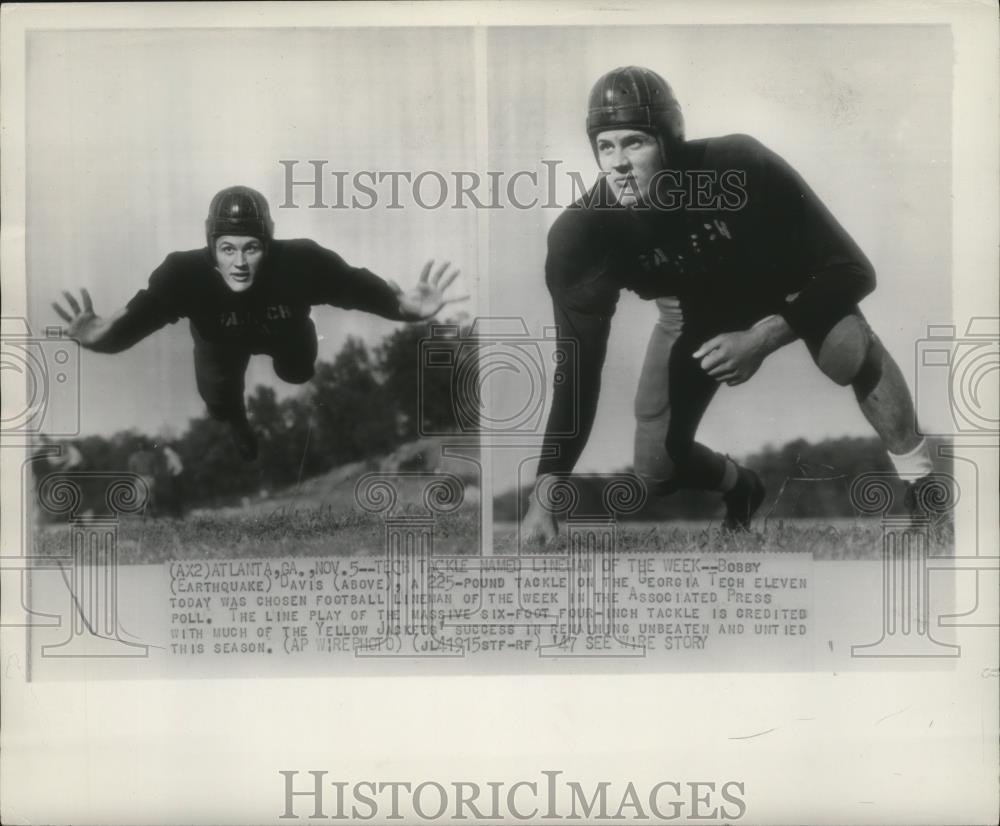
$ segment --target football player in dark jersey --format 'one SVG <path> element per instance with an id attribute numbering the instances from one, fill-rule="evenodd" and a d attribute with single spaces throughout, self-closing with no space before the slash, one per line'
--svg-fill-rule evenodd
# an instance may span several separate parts
<path id="1" fill-rule="evenodd" d="M 432 260 L 425 265 L 415 287 L 408 292 L 364 269 L 351 267 L 337 254 L 308 239 L 276 240 L 268 203 L 259 192 L 244 186 L 232 186 L 214 195 L 205 224 L 207 246 L 170 254 L 152 274 L 147 287 L 139 291 L 127 305 L 106 318 L 96 315 L 88 291 L 81 290 L 81 302 L 68 292 L 64 293 L 66 307 L 52 305 L 67 325 L 67 334 L 92 351 L 107 353 L 121 352 L 168 324 L 187 317 L 193 339 L 197 388 L 213 418 L 229 423 L 238 453 L 249 462 L 257 457 L 257 439 L 247 419 L 244 395 L 244 378 L 251 354 L 270 355 L 277 377 L 294 384 L 311 380 L 317 355 L 317 334 L 309 315 L 312 305 L 325 304 L 372 313 L 388 319 L 410 322 L 431 318 L 445 305 L 463 298 L 445 298 L 444 292 L 460 273 L 446 263 L 434 269 Z"/>
<path id="2" fill-rule="evenodd" d="M 571 472 L 586 443 L 595 417 L 608 336 L 619 293 L 624 288 L 657 302 L 660 314 L 649 343 L 635 401 L 636 429 L 634 467 L 655 493 L 668 493 L 683 488 L 720 491 L 726 506 L 725 529 L 746 530 L 766 494 L 758 475 L 695 440 L 698 425 L 719 384 L 736 385 L 749 380 L 769 354 L 796 339 L 803 339 L 819 369 L 840 385 L 851 386 L 863 413 L 881 438 L 900 476 L 910 481 L 908 493 L 932 472 L 928 449 L 917 432 L 912 398 L 899 369 L 859 311 L 858 302 L 875 288 L 875 272 L 864 254 L 799 175 L 776 154 L 746 134 L 687 141 L 680 107 L 669 85 L 655 71 L 625 66 L 600 77 L 590 96 L 587 131 L 603 175 L 588 194 L 562 213 L 549 232 L 546 277 L 561 337 L 575 341 L 575 348 L 563 347 L 535 492 L 550 475 Z M 521 535 L 547 540 L 556 534 L 556 521 L 533 495 Z"/>

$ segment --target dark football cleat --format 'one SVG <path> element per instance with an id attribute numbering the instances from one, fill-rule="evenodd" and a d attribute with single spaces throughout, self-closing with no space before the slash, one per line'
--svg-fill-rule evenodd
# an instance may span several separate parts
<path id="1" fill-rule="evenodd" d="M 258 458 L 258 444 L 256 435 L 247 421 L 230 421 L 230 434 L 234 445 L 239 455 L 245 461 L 250 463 Z"/>
<path id="2" fill-rule="evenodd" d="M 726 515 L 722 526 L 724 531 L 733 532 L 749 531 L 752 517 L 760 507 L 765 497 L 765 488 L 758 475 L 751 470 L 739 467 L 736 485 L 724 495 L 723 500 L 726 506 Z"/>
<path id="3" fill-rule="evenodd" d="M 904 481 L 904 506 L 911 519 L 919 521 L 939 522 L 946 514 L 950 506 L 954 504 L 954 494 L 948 483 L 947 476 L 932 473 L 910 481 Z"/>

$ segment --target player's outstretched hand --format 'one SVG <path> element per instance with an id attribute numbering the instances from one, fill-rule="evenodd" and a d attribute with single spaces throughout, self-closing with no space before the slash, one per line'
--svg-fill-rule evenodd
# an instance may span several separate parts
<path id="1" fill-rule="evenodd" d="M 416 286 L 405 293 L 398 285 L 389 282 L 396 291 L 398 296 L 400 313 L 408 321 L 426 320 L 436 315 L 445 305 L 467 300 L 469 296 L 445 297 L 445 292 L 458 276 L 461 270 L 455 269 L 449 270 L 450 261 L 443 263 L 437 269 L 432 271 L 434 263 L 433 259 L 424 265 Z"/>
<path id="2" fill-rule="evenodd" d="M 91 298 L 86 289 L 80 289 L 82 306 L 70 292 L 64 290 L 63 294 L 68 310 L 63 308 L 59 302 L 53 302 L 52 307 L 59 316 L 67 325 L 64 331 L 67 336 L 77 340 L 81 346 L 90 347 L 100 342 L 105 332 L 106 325 L 103 319 L 95 314 Z"/>
<path id="3" fill-rule="evenodd" d="M 702 360 L 700 366 L 713 378 L 718 382 L 733 386 L 743 383 L 755 374 L 767 354 L 754 330 L 720 334 L 707 341 L 693 353 L 693 358 Z"/>
<path id="4" fill-rule="evenodd" d="M 536 489 L 530 497 L 528 511 L 521 523 L 520 530 L 521 540 L 528 544 L 546 544 L 556 538 L 558 534 L 558 527 L 555 516 L 549 511 L 543 508 L 537 497 L 538 484 L 536 481 Z"/>

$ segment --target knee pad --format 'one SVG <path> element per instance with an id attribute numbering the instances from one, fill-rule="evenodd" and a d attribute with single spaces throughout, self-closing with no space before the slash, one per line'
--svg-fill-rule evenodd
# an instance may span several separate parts
<path id="1" fill-rule="evenodd" d="M 874 371 L 880 373 L 880 361 L 874 335 L 862 317 L 852 314 L 838 321 L 823 340 L 815 356 L 815 360 L 821 371 L 839 385 L 846 386 L 854 384 L 860 379 L 865 378 L 866 383 L 870 382 Z"/>

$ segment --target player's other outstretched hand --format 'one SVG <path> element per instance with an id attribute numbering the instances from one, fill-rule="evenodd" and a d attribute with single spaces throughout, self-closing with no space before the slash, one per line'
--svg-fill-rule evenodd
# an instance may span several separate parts
<path id="1" fill-rule="evenodd" d="M 80 289 L 82 306 L 70 292 L 64 290 L 63 294 L 67 310 L 59 302 L 53 302 L 52 307 L 62 320 L 66 323 L 65 334 L 70 338 L 77 340 L 81 346 L 90 347 L 99 343 L 104 336 L 106 324 L 103 319 L 95 314 L 91 298 L 86 289 Z"/>
<path id="2" fill-rule="evenodd" d="M 536 487 L 530 498 L 528 511 L 521 523 L 520 532 L 522 542 L 529 544 L 546 544 L 556 538 L 558 534 L 558 528 L 555 516 L 541 505 L 537 497 L 538 485 L 536 481 Z"/>
<path id="3" fill-rule="evenodd" d="M 411 321 L 425 320 L 433 317 L 447 304 L 468 300 L 468 295 L 445 298 L 445 292 L 461 272 L 457 269 L 449 270 L 449 262 L 445 262 L 432 272 L 434 261 L 430 260 L 425 264 L 415 287 L 405 293 L 395 282 L 389 282 L 398 295 L 400 313 L 404 320 Z"/>

